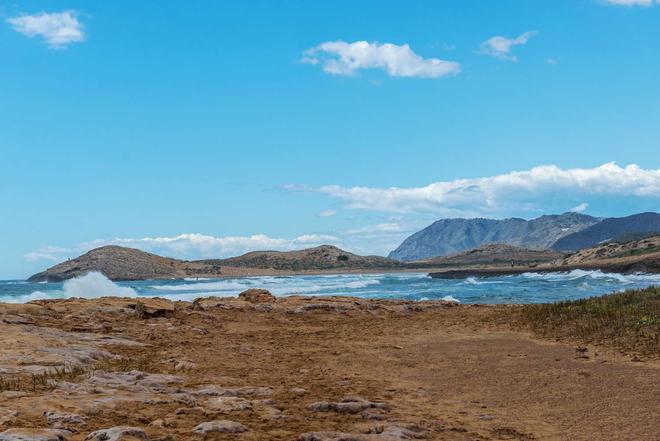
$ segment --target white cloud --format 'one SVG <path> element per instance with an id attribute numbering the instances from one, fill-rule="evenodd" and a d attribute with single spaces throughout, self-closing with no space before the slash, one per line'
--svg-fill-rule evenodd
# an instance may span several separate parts
<path id="1" fill-rule="evenodd" d="M 329 243 L 335 243 L 339 241 L 337 237 L 326 235 L 311 234 L 299 236 L 293 239 L 273 238 L 263 234 L 248 236 L 231 236 L 219 237 L 195 233 L 168 237 L 120 238 L 108 240 L 97 240 L 84 247 L 89 248 L 112 244 L 140 248 L 177 257 L 207 258 L 228 257 L 256 250 L 280 250 L 284 251 L 309 247 Z"/>
<path id="2" fill-rule="evenodd" d="M 249 236 L 231 236 L 219 237 L 195 233 L 189 233 L 168 237 L 119 238 L 105 239 L 99 239 L 89 242 L 82 243 L 72 248 L 54 247 L 50 246 L 39 249 L 25 255 L 25 259 L 31 261 L 38 261 L 42 260 L 59 261 L 68 257 L 73 257 L 95 248 L 107 245 L 115 245 L 138 248 L 142 250 L 177 258 L 188 259 L 217 258 L 235 256 L 249 251 L 262 250 L 279 250 L 284 251 L 312 247 L 324 244 L 339 244 L 342 240 L 334 235 L 314 234 L 302 235 L 292 239 L 274 238 L 261 234 Z"/>
<path id="3" fill-rule="evenodd" d="M 607 3 L 612 5 L 623 6 L 649 6 L 653 5 L 654 1 L 652 0 L 603 0 Z"/>
<path id="4" fill-rule="evenodd" d="M 63 48 L 72 43 L 84 41 L 85 35 L 83 31 L 83 27 L 74 11 L 64 11 L 57 13 L 47 13 L 43 12 L 35 15 L 23 15 L 7 19 L 7 22 L 13 26 L 14 30 L 29 37 L 41 37 L 50 48 Z"/>
<path id="5" fill-rule="evenodd" d="M 107 245 L 116 245 L 135 248 L 165 256 L 189 260 L 230 257 L 240 255 L 250 251 L 267 250 L 289 251 L 313 247 L 326 244 L 335 245 L 348 251 L 360 254 L 374 254 L 385 255 L 399 244 L 404 238 L 424 225 L 425 221 L 412 223 L 388 222 L 325 234 L 311 234 L 301 235 L 292 239 L 274 238 L 261 234 L 249 236 L 230 236 L 220 237 L 194 233 L 157 237 L 100 239 L 79 244 L 70 248 L 60 247 L 45 247 L 24 255 L 26 260 L 37 262 L 45 261 L 54 263 L 78 256 L 92 249 Z"/>
<path id="6" fill-rule="evenodd" d="M 481 43 L 480 49 L 482 53 L 501 59 L 515 62 L 518 60 L 516 56 L 510 53 L 514 46 L 526 44 L 530 38 L 538 34 L 538 31 L 528 31 L 514 38 L 508 38 L 501 36 L 495 36 Z"/>
<path id="7" fill-rule="evenodd" d="M 336 215 L 336 211 L 328 209 L 321 211 L 319 214 L 320 217 L 331 217 Z"/>
<path id="8" fill-rule="evenodd" d="M 402 226 L 398 223 L 392 222 L 390 223 L 382 223 L 348 230 L 344 233 L 347 235 L 354 235 L 386 233 L 398 233 L 402 231 Z"/>
<path id="9" fill-rule="evenodd" d="M 360 69 L 384 69 L 390 77 L 398 77 L 435 78 L 458 74 L 460 70 L 460 63 L 452 61 L 447 61 L 435 58 L 424 58 L 413 52 L 408 44 L 398 45 L 387 43 L 382 44 L 363 41 L 358 41 L 351 43 L 340 41 L 330 41 L 321 44 L 304 52 L 302 62 L 314 65 L 321 65 L 325 72 L 337 75 L 353 75 Z"/>
<path id="10" fill-rule="evenodd" d="M 449 216 L 471 216 L 508 214 L 514 211 L 538 211 L 538 203 L 544 200 L 573 200 L 577 197 L 591 195 L 608 196 L 645 197 L 660 198 L 660 169 L 643 169 L 633 164 L 622 168 L 613 162 L 592 168 L 563 169 L 555 165 L 539 166 L 526 171 L 516 171 L 495 176 L 436 182 L 423 187 L 403 188 L 344 187 L 335 185 L 321 187 L 316 191 L 345 201 L 348 208 L 400 213 L 425 212 Z"/>
<path id="11" fill-rule="evenodd" d="M 70 252 L 71 250 L 67 248 L 57 247 L 51 246 L 47 246 L 35 251 L 25 254 L 24 257 L 27 261 L 36 262 L 34 261 L 49 260 L 55 262 L 61 260 L 63 254 Z"/>
<path id="12" fill-rule="evenodd" d="M 579 213 L 583 212 L 588 208 L 589 204 L 585 202 L 584 202 L 582 203 L 581 203 L 569 210 L 569 211 Z"/>

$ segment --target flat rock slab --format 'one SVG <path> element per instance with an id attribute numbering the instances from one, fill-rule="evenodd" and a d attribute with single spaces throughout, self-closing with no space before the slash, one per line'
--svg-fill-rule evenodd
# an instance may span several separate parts
<path id="1" fill-rule="evenodd" d="M 221 396 L 219 397 L 214 397 L 207 400 L 203 403 L 204 408 L 206 409 L 207 413 L 228 413 L 238 411 L 248 410 L 252 407 L 251 402 L 243 398 L 228 396 L 230 397 Z"/>
<path id="2" fill-rule="evenodd" d="M 380 402 L 374 402 L 358 397 L 345 397 L 341 402 L 319 402 L 313 403 L 309 406 L 309 410 L 316 412 L 328 412 L 332 411 L 340 413 L 345 413 L 354 414 L 359 413 L 368 409 L 376 409 L 387 410 L 388 406 L 384 403 Z"/>
<path id="3" fill-rule="evenodd" d="M 85 439 L 85 441 L 117 441 L 148 440 L 148 436 L 142 429 L 134 427 L 124 426 L 119 426 L 100 430 L 90 433 Z"/>
<path id="4" fill-rule="evenodd" d="M 48 429 L 32 429 L 14 428 L 0 433 L 0 441 L 66 441 L 67 437 L 65 436 L 66 432 L 58 430 Z"/>
<path id="5" fill-rule="evenodd" d="M 193 432 L 200 434 L 204 434 L 216 432 L 223 433 L 240 433 L 245 432 L 248 430 L 245 426 L 240 423 L 228 420 L 216 420 L 214 421 L 201 423 L 193 429 Z"/>

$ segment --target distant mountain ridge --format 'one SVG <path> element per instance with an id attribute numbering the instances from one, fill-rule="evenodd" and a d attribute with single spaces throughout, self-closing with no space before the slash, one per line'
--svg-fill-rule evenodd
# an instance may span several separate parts
<path id="1" fill-rule="evenodd" d="M 399 247 L 390 253 L 388 257 L 403 261 L 411 261 L 457 253 L 491 243 L 498 243 L 527 248 L 548 249 L 560 238 L 570 234 L 575 233 L 600 222 L 599 218 L 572 212 L 559 215 L 546 215 L 530 220 L 518 218 L 511 218 L 499 220 L 479 218 L 473 219 L 443 219 L 435 222 L 429 226 L 405 239 Z"/>
<path id="2" fill-rule="evenodd" d="M 612 240 L 631 239 L 636 236 L 660 233 L 660 214 L 651 212 L 647 212 L 620 218 L 610 218 L 604 219 L 600 222 L 577 232 L 565 236 L 559 239 L 552 245 L 552 249 L 559 251 L 570 252 L 595 246 L 603 242 Z"/>

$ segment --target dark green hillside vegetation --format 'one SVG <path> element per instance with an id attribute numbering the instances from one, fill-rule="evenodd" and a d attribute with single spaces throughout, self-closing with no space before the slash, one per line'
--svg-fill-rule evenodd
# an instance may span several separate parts
<path id="1" fill-rule="evenodd" d="M 586 299 L 548 304 L 535 304 L 522 306 L 519 311 L 520 324 L 545 337 L 574 340 L 585 343 L 609 346 L 631 353 L 649 356 L 653 358 L 660 357 L 660 287 L 651 287 L 646 289 L 634 290 Z"/>

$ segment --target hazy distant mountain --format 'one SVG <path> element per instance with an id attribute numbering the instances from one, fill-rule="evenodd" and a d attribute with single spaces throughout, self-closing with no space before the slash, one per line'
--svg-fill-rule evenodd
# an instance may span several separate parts
<path id="1" fill-rule="evenodd" d="M 549 248 L 560 238 L 579 231 L 598 223 L 600 219 L 582 214 L 570 212 L 559 215 L 546 215 L 528 221 L 520 218 L 512 218 L 500 220 L 478 218 L 474 219 L 443 219 L 435 222 L 429 226 L 407 238 L 398 248 L 389 254 L 390 258 L 406 261 L 418 260 L 430 257 L 449 255 L 491 243 L 503 243 L 528 248 Z"/>
<path id="2" fill-rule="evenodd" d="M 566 235 L 553 244 L 552 248 L 559 251 L 575 251 L 586 248 L 595 246 L 602 242 L 610 240 L 619 240 L 632 239 L 638 236 L 646 235 L 656 233 L 660 233 L 660 214 L 651 212 L 647 212 L 620 218 L 607 218 L 598 223 L 573 234 Z"/>

